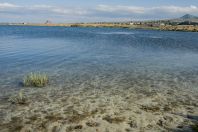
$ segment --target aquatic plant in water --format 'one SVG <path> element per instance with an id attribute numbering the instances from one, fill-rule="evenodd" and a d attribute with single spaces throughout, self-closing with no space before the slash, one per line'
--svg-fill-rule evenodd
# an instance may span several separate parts
<path id="1" fill-rule="evenodd" d="M 23 92 L 24 91 L 20 91 L 17 95 L 11 96 L 8 101 L 14 104 L 26 104 L 27 102 L 27 98 Z"/>
<path id="2" fill-rule="evenodd" d="M 33 73 L 31 72 L 30 74 L 24 77 L 23 81 L 23 85 L 28 87 L 32 87 L 30 86 L 35 87 L 43 87 L 47 85 L 49 81 L 48 76 L 45 74 L 37 73 Z"/>

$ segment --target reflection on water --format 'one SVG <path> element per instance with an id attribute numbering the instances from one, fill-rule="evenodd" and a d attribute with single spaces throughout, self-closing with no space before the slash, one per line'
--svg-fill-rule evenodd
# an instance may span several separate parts
<path id="1" fill-rule="evenodd" d="M 102 28 L 77 28 L 55 27 L 34 27 L 0 26 L 0 91 L 4 92 L 13 89 L 20 88 L 19 83 L 26 74 L 33 71 L 45 72 L 49 74 L 52 86 L 63 85 L 69 80 L 74 80 L 79 83 L 86 80 L 97 77 L 103 81 L 118 87 L 128 87 L 137 86 L 141 87 L 172 88 L 188 88 L 195 89 L 198 85 L 198 33 L 156 31 Z"/>

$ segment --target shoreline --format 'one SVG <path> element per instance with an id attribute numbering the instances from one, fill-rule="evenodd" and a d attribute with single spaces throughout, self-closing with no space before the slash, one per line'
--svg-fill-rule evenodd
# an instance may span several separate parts
<path id="1" fill-rule="evenodd" d="M 8 98 L 0 100 L 1 117 L 0 126 L 0 130 L 7 132 L 16 131 L 24 132 L 27 131 L 33 132 L 34 131 L 47 131 L 88 132 L 132 132 L 145 131 L 149 132 L 174 131 L 193 131 L 193 127 L 198 123 L 198 98 L 197 94 L 192 91 L 183 89 L 173 89 L 169 88 L 165 89 L 159 89 L 142 87 L 116 88 L 112 86 L 104 84 L 98 85 L 98 80 L 91 82 L 85 82 L 81 84 L 77 84 L 76 86 L 49 87 L 41 88 L 23 88 L 24 97 L 28 100 L 25 104 L 13 104 L 8 102 Z"/>
<path id="2" fill-rule="evenodd" d="M 120 24 L 7 24 L 5 24 L 0 25 L 1 26 L 39 26 L 43 27 L 41 26 L 58 27 L 93 27 L 98 28 L 102 27 L 106 28 L 104 27 L 111 28 L 120 28 L 135 29 L 139 29 L 152 30 L 169 31 L 174 31 L 191 32 L 198 32 L 198 26 L 190 25 L 181 25 L 173 26 L 169 25 L 163 26 L 153 26 L 155 27 L 140 25 L 136 25 Z"/>

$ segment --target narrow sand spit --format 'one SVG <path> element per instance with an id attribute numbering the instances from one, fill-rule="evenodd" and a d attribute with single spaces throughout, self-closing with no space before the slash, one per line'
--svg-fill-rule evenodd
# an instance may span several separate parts
<path id="1" fill-rule="evenodd" d="M 166 89 L 162 90 L 151 88 L 140 88 L 136 87 L 120 88 L 111 87 L 111 85 L 104 85 L 96 86 L 97 84 L 86 83 L 79 84 L 79 88 L 73 88 L 70 86 L 62 86 L 59 88 L 49 87 L 37 89 L 35 88 L 24 88 L 24 93 L 26 101 L 25 104 L 14 104 L 8 101 L 8 98 L 1 99 L 0 108 L 0 132 L 16 132 L 18 131 L 23 132 L 137 132 L 142 132 L 183 131 L 193 131 L 192 126 L 198 124 L 198 94 L 189 90 L 177 89 Z"/>

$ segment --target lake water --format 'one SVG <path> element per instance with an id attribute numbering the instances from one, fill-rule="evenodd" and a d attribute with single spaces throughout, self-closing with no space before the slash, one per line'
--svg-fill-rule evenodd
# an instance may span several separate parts
<path id="1" fill-rule="evenodd" d="M 40 72 L 47 73 L 50 78 L 50 86 L 59 86 L 66 85 L 70 83 L 80 83 L 84 81 L 95 79 L 99 79 L 102 83 L 106 83 L 113 86 L 126 88 L 129 87 L 150 87 L 158 89 L 169 88 L 180 88 L 196 90 L 198 89 L 198 33 L 184 32 L 157 31 L 145 30 L 137 30 L 113 28 L 81 28 L 59 27 L 48 27 L 14 26 L 0 26 L 0 92 L 4 93 L 11 90 L 17 90 L 21 88 L 20 83 L 23 79 L 24 76 L 31 72 Z"/>

